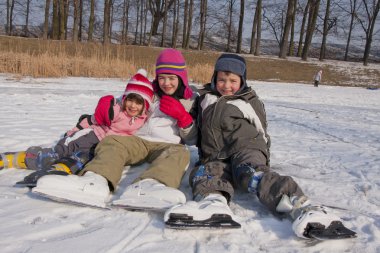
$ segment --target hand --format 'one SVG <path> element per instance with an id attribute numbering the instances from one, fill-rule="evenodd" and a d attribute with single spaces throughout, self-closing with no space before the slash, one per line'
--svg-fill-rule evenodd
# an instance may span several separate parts
<path id="1" fill-rule="evenodd" d="M 94 116 L 97 123 L 97 124 L 101 125 L 110 126 L 112 121 L 114 117 L 114 113 L 113 109 L 114 103 L 114 97 L 112 95 L 108 95 L 101 98 L 100 98 L 97 106 L 95 110 Z"/>
<path id="2" fill-rule="evenodd" d="M 185 109 L 183 105 L 177 100 L 172 97 L 165 95 L 161 97 L 160 104 L 160 110 L 164 113 L 172 117 L 177 120 L 177 125 L 181 128 L 185 128 L 189 126 L 193 121 L 193 120 L 191 116 Z"/>

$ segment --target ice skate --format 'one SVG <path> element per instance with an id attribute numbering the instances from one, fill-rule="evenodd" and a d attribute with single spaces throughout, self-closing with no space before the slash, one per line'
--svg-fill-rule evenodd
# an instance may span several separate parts
<path id="1" fill-rule="evenodd" d="M 102 176 L 89 171 L 82 176 L 70 175 L 65 176 L 57 175 L 48 175 L 44 176 L 39 179 L 35 188 L 33 188 L 32 192 L 60 202 L 70 202 L 81 205 L 86 205 L 103 208 L 106 208 L 110 196 L 110 192 L 107 179 Z"/>
<path id="2" fill-rule="evenodd" d="M 178 205 L 173 207 L 166 212 L 164 218 L 165 223 L 168 227 L 175 228 L 189 229 L 190 228 L 239 228 L 242 226 L 240 224 L 233 220 L 233 214 L 227 203 L 226 198 L 219 194 L 210 194 L 202 200 L 198 202 L 190 201 L 182 205 Z"/>
<path id="3" fill-rule="evenodd" d="M 186 198 L 184 194 L 179 190 L 174 188 L 168 187 L 154 179 L 145 179 L 131 185 L 126 188 L 125 192 L 121 195 L 119 199 L 113 201 L 111 205 L 127 209 L 138 210 L 165 210 L 175 205 L 181 204 L 186 202 Z"/>

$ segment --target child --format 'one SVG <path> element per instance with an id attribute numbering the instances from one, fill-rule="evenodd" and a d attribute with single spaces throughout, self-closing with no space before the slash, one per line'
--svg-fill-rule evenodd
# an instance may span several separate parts
<path id="1" fill-rule="evenodd" d="M 81 117 L 76 127 L 67 132 L 65 136 L 52 148 L 30 147 L 26 152 L 26 156 L 25 163 L 28 168 L 38 170 L 25 177 L 24 181 L 18 182 L 18 185 L 26 185 L 31 187 L 35 186 L 37 180 L 42 176 L 48 174 L 75 174 L 80 171 L 85 163 L 90 160 L 92 152 L 97 144 L 105 137 L 111 135 L 131 136 L 146 122 L 148 112 L 152 103 L 153 93 L 153 88 L 151 82 L 147 79 L 145 70 L 141 70 L 129 80 L 124 93 L 122 97 L 116 101 L 112 95 L 105 96 L 100 99 L 93 116 L 86 115 Z"/>
<path id="2" fill-rule="evenodd" d="M 314 77 L 314 87 L 318 87 L 319 84 L 321 80 L 322 76 L 322 70 L 319 70 Z"/>
<path id="3" fill-rule="evenodd" d="M 294 220 L 293 227 L 297 235 L 305 238 L 310 237 L 311 223 L 316 222 L 319 226 L 321 221 L 326 227 L 332 222 L 340 219 L 326 212 L 324 208 L 316 207 L 309 205 L 309 201 L 295 181 L 290 176 L 282 176 L 272 171 L 269 166 L 270 154 L 270 138 L 267 132 L 267 123 L 264 105 L 254 90 L 247 86 L 246 79 L 246 64 L 244 58 L 231 54 L 223 54 L 217 61 L 211 83 L 206 85 L 200 96 L 193 106 L 192 115 L 197 116 L 198 136 L 198 147 L 200 151 L 200 165 L 191 172 L 189 178 L 193 193 L 194 200 L 199 202 L 192 201 L 171 208 L 165 214 L 165 221 L 167 225 L 176 227 L 186 226 L 197 227 L 206 227 L 212 225 L 222 227 L 240 227 L 240 225 L 232 219 L 233 214 L 228 205 L 234 195 L 234 189 L 238 188 L 246 192 L 255 193 L 261 202 L 271 211 L 277 214 L 288 213 Z"/>
<path id="4" fill-rule="evenodd" d="M 111 204 L 134 209 L 164 209 L 186 201 L 185 195 L 177 189 L 180 185 L 181 180 L 190 162 L 190 154 L 188 148 L 180 143 L 188 143 L 194 139 L 189 135 L 193 126 L 193 119 L 187 110 L 191 107 L 193 92 L 188 82 L 186 65 L 185 60 L 180 51 L 169 48 L 161 51 L 156 61 L 156 76 L 153 82 L 155 97 L 151 107 L 152 111 L 146 123 L 132 136 L 107 136 L 96 147 L 94 157 L 78 175 L 61 176 L 57 175 L 48 175 L 39 179 L 33 192 L 57 200 L 69 201 L 91 206 L 106 207 L 109 203 L 111 191 L 116 190 L 122 176 L 125 166 L 149 163 L 148 168 L 141 173 L 131 186 L 127 187 L 119 199 L 113 201 Z"/>

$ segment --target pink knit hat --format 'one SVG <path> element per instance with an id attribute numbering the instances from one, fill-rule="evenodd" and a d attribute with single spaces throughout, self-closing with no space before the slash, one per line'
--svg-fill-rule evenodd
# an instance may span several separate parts
<path id="1" fill-rule="evenodd" d="M 137 73 L 131 78 L 126 86 L 123 98 L 125 98 L 128 94 L 133 93 L 137 94 L 143 97 L 143 98 L 145 102 L 145 106 L 146 110 L 148 110 L 152 103 L 154 94 L 152 84 L 146 76 L 147 74 L 146 70 L 142 69 L 139 69 Z"/>
<path id="2" fill-rule="evenodd" d="M 193 93 L 192 89 L 189 87 L 185 60 L 183 56 L 180 51 L 170 48 L 162 50 L 158 57 L 156 63 L 156 78 L 153 83 L 153 87 L 155 91 L 159 90 L 157 79 L 159 74 L 175 74 L 181 79 L 185 89 L 182 95 L 184 99 L 188 99 L 192 97 Z"/>

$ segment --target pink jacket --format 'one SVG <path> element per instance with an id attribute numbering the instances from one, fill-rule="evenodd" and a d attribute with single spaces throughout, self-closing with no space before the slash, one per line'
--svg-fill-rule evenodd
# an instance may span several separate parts
<path id="1" fill-rule="evenodd" d="M 121 102 L 118 102 L 113 105 L 114 117 L 111 122 L 110 126 L 103 125 L 99 125 L 96 121 L 94 115 L 92 115 L 91 120 L 93 124 L 91 125 L 88 124 L 87 119 L 85 119 L 80 122 L 80 126 L 83 128 L 92 128 L 94 132 L 100 141 L 105 137 L 111 135 L 119 135 L 126 136 L 133 135 L 137 130 L 143 126 L 148 116 L 145 114 L 135 117 L 130 117 L 126 112 L 121 110 Z M 70 136 L 79 130 L 79 128 L 75 127 L 67 132 L 67 136 Z"/>

